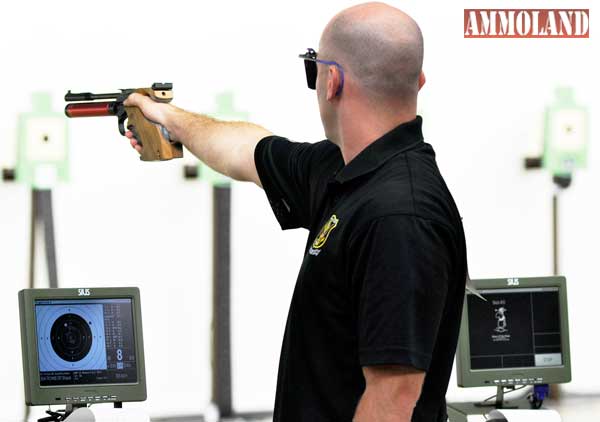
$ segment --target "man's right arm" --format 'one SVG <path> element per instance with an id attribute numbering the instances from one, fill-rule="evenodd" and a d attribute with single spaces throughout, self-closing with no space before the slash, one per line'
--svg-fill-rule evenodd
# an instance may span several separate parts
<path id="1" fill-rule="evenodd" d="M 137 94 L 131 94 L 124 104 L 128 106 L 138 106 L 148 119 L 165 127 L 172 139 L 182 143 L 189 151 L 214 170 L 236 180 L 253 182 L 262 188 L 254 160 L 254 153 L 256 146 L 260 140 L 273 134 L 261 126 L 246 122 L 231 122 L 221 121 L 205 115 L 191 113 L 168 104 L 156 103 L 147 97 Z M 127 132 L 127 136 L 131 141 L 132 146 L 139 152 L 141 147 L 131 132 Z"/>

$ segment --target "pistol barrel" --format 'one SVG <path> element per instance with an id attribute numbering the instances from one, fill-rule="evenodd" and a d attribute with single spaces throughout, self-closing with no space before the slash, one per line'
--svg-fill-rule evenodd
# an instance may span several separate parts
<path id="1" fill-rule="evenodd" d="M 79 93 L 73 93 L 69 90 L 65 96 L 65 101 L 69 102 L 74 101 L 87 101 L 109 99 L 116 99 L 122 94 L 120 93 L 93 94 L 89 92 Z"/>
<path id="2" fill-rule="evenodd" d="M 71 118 L 86 117 L 111 116 L 116 114 L 115 106 L 117 102 L 90 102 L 86 103 L 78 103 L 68 104 L 65 108 L 65 112 L 66 116 Z"/>

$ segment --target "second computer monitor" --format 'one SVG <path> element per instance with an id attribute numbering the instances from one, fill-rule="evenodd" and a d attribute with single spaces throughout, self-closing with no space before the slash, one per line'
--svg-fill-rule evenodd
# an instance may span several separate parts
<path id="1" fill-rule="evenodd" d="M 471 280 L 485 300 L 469 292 L 465 297 L 457 357 L 457 385 L 465 387 L 564 383 L 571 380 L 566 282 L 565 277 L 541 277 L 537 278 L 511 278 Z"/>

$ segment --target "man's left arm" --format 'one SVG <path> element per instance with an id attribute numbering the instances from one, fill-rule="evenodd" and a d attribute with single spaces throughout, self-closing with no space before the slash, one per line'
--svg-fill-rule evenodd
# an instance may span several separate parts
<path id="1" fill-rule="evenodd" d="M 432 221 L 412 215 L 392 214 L 375 218 L 356 231 L 349 242 L 349 257 L 351 265 L 353 299 L 357 305 L 358 353 L 365 380 L 365 389 L 355 412 L 354 422 L 410 422 L 413 412 L 421 394 L 426 372 L 430 366 L 446 301 L 451 263 L 445 240 L 444 230 Z"/>
<path id="2" fill-rule="evenodd" d="M 408 366 L 395 365 L 363 366 L 363 373 L 366 383 L 366 387 L 355 412 L 353 422 L 410 422 L 414 408 L 419 397 L 425 376 L 425 372 L 416 369 Z"/>

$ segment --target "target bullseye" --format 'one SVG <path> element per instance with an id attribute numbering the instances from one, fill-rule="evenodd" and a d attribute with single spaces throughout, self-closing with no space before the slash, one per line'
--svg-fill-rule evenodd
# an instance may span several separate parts
<path id="1" fill-rule="evenodd" d="M 57 318 L 52 327 L 50 338 L 52 347 L 57 355 L 66 361 L 73 362 L 78 362 L 87 356 L 92 346 L 93 339 L 90 325 L 80 316 L 72 313 L 68 313 Z"/>

